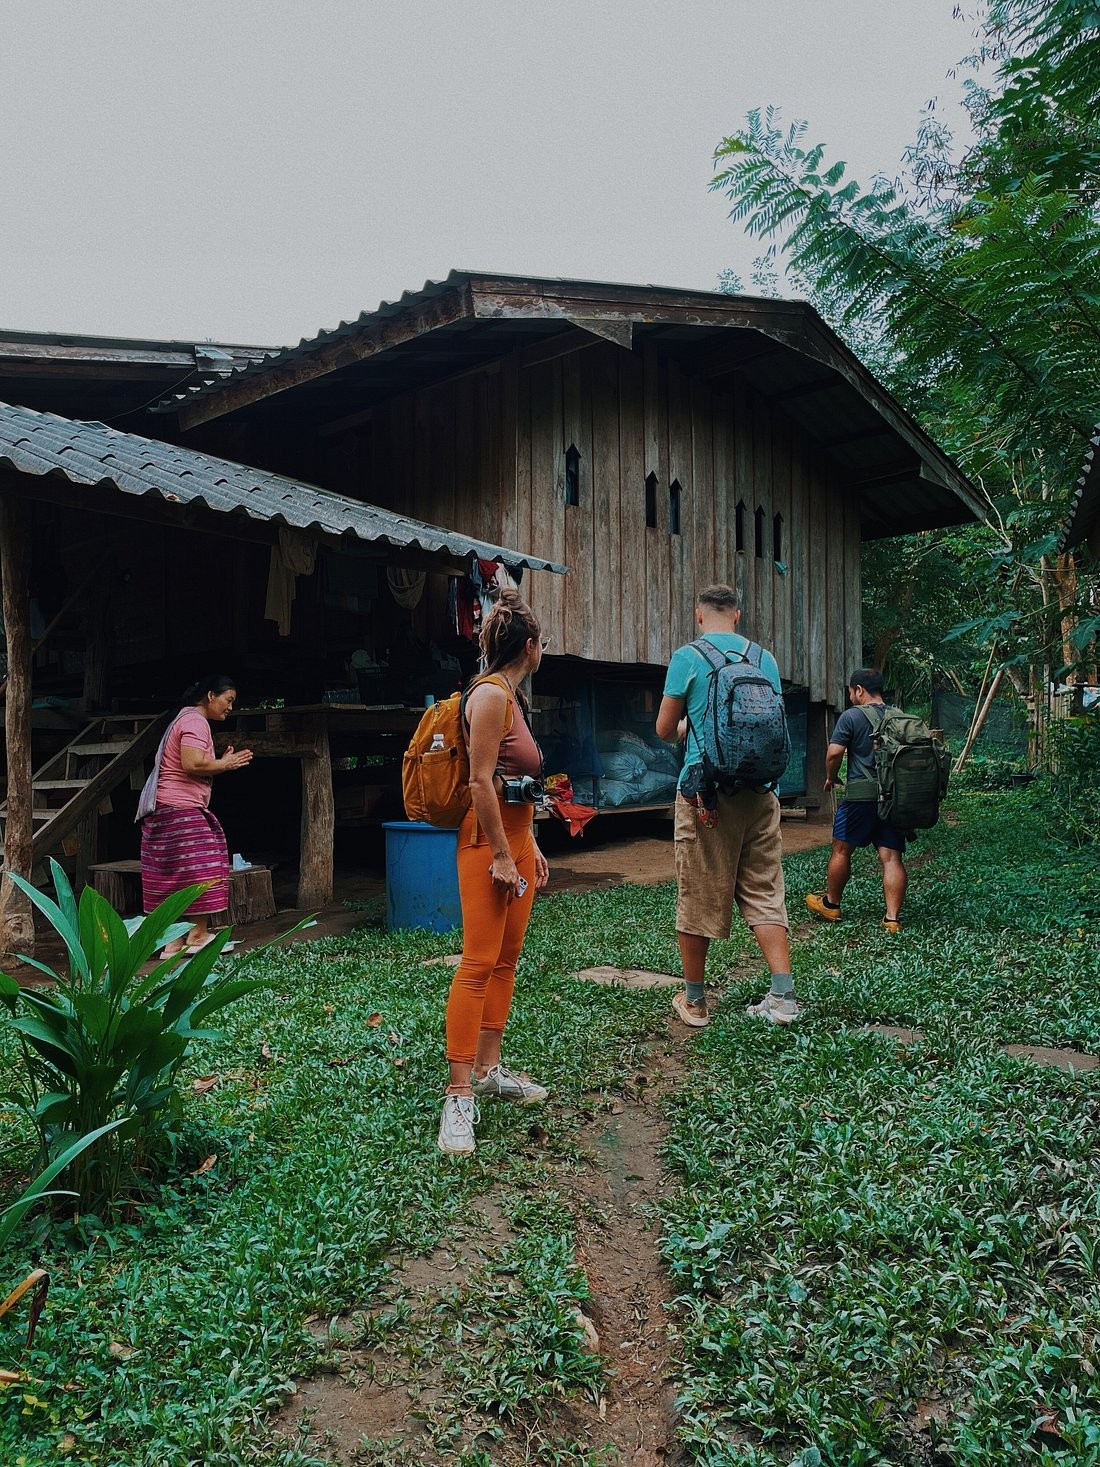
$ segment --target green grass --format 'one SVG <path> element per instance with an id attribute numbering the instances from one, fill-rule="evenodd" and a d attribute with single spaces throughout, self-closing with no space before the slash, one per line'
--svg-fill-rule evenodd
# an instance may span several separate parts
<path id="1" fill-rule="evenodd" d="M 818 1460 L 840 1467 L 934 1461 L 968 1466 L 1100 1462 L 1100 1346 L 1099 1078 L 1028 1065 L 1000 1053 L 1004 1041 L 1100 1049 L 1100 966 L 1096 920 L 1086 910 L 1095 890 L 1096 858 L 1052 847 L 1040 811 L 1013 797 L 975 796 L 962 802 L 960 825 L 940 828 L 916 849 L 932 856 L 914 868 L 905 935 L 897 940 L 877 930 L 882 901 L 872 856 L 845 898 L 843 922 L 816 930 L 796 951 L 800 993 L 812 1006 L 797 1030 L 758 1033 L 730 1002 L 700 1043 L 701 1079 L 678 1104 L 670 1152 L 683 1184 L 666 1211 L 665 1253 L 681 1288 L 680 1323 L 688 1365 L 683 1392 L 687 1441 L 708 1467 Z M 791 913 L 820 878 L 821 857 L 789 862 Z M 925 1042 L 910 1046 L 858 1031 L 867 1022 L 919 1028 Z M 931 1405 L 940 1421 L 921 1431 Z"/>
<path id="2" fill-rule="evenodd" d="M 795 1030 L 768 1030 L 742 1014 L 760 963 L 744 930 L 713 948 L 714 971 L 738 974 L 713 1026 L 691 1042 L 691 1071 L 673 1107 L 663 1247 L 678 1298 L 672 1319 L 688 1450 L 706 1467 L 888 1464 L 992 1467 L 1020 1463 L 1100 1463 L 1097 1332 L 1100 1328 L 1100 1078 L 1026 1066 L 999 1051 L 1005 1041 L 1100 1049 L 1100 971 L 1095 857 L 1053 844 L 1040 806 L 1021 796 L 973 794 L 958 802 L 961 820 L 919 843 L 903 937 L 884 936 L 874 858 L 862 858 L 839 925 L 818 927 L 796 944 L 795 975 L 812 1006 Z M 575 1467 L 596 1462 L 555 1428 L 556 1403 L 599 1395 L 602 1366 L 582 1350 L 573 1312 L 587 1288 L 575 1255 L 570 1175 L 585 1162 L 585 1122 L 641 1065 L 645 1039 L 664 1023 L 669 995 L 573 984 L 571 970 L 604 962 L 678 972 L 671 886 L 611 890 L 540 901 L 522 959 L 508 1055 L 554 1085 L 546 1114 L 485 1105 L 475 1159 L 454 1164 L 435 1151 L 447 968 L 421 965 L 456 939 L 367 929 L 264 957 L 272 987 L 227 1012 L 224 1038 L 197 1049 L 187 1076 L 219 1075 L 218 1087 L 185 1100 L 185 1145 L 171 1179 L 110 1224 L 25 1226 L 3 1265 L 3 1284 L 39 1263 L 51 1269 L 53 1290 L 26 1368 L 36 1383 L 0 1391 L 0 1464 L 39 1467 L 65 1460 L 115 1467 L 303 1467 L 326 1459 L 272 1433 L 271 1419 L 294 1379 L 333 1359 L 334 1341 L 310 1333 L 309 1320 L 341 1318 L 335 1336 L 361 1361 L 436 1383 L 423 1417 L 435 1454 L 462 1467 L 495 1467 L 509 1424 L 531 1443 L 529 1461 Z M 451 1240 L 490 1194 L 510 1226 L 427 1310 L 401 1297 L 399 1261 Z M 32 1138 L 0 1104 L 0 1177 L 29 1165 Z M 823 852 L 787 862 L 790 913 L 799 923 L 805 892 L 822 884 Z M 868 1021 L 920 1028 L 925 1042 L 909 1047 L 857 1031 Z M 0 1321 L 0 1365 L 17 1360 L 23 1314 Z M 364 1448 L 364 1464 L 417 1459 L 383 1441 Z"/>
<path id="3" fill-rule="evenodd" d="M 486 1105 L 476 1159 L 458 1164 L 441 1157 L 434 1143 L 442 1082 L 442 1015 L 451 969 L 420 961 L 454 947 L 454 939 L 366 930 L 277 952 L 262 960 L 274 984 L 227 1014 L 225 1038 L 198 1048 L 188 1076 L 221 1075 L 217 1089 L 187 1098 L 187 1150 L 175 1179 L 106 1229 L 93 1222 L 35 1239 L 28 1226 L 3 1271 L 12 1282 L 37 1261 L 52 1269 L 52 1294 L 26 1369 L 39 1383 L 0 1391 L 0 1463 L 55 1463 L 62 1441 L 69 1460 L 109 1464 L 264 1463 L 300 1467 L 312 1458 L 271 1437 L 264 1419 L 282 1400 L 294 1376 L 312 1370 L 319 1353 L 304 1321 L 367 1305 L 382 1292 L 394 1250 L 424 1253 L 444 1237 L 474 1196 L 511 1184 L 537 1199 L 550 1168 L 530 1138 L 531 1112 Z M 571 1161 L 585 1092 L 617 1081 L 621 1066 L 652 1025 L 652 998 L 577 985 L 564 977 L 581 947 L 577 913 L 550 902 L 524 953 L 509 1054 L 535 1073 L 552 1075 L 560 1111 L 545 1153 L 554 1164 Z M 584 1291 L 559 1210 L 531 1222 L 523 1256 L 504 1259 L 498 1271 L 526 1282 L 512 1301 L 513 1345 L 490 1376 L 462 1382 L 463 1401 L 496 1414 L 537 1398 L 540 1373 L 559 1391 L 592 1391 L 593 1361 L 577 1349 L 578 1332 L 562 1301 Z M 29 1138 L 10 1112 L 0 1123 L 0 1175 L 29 1155 Z M 20 1320 L 12 1314 L 0 1326 L 0 1361 L 10 1365 L 18 1355 Z M 491 1279 L 471 1318 L 493 1319 Z M 218 1162 L 202 1176 L 189 1175 L 211 1154 Z M 447 1320 L 439 1318 L 437 1343 L 447 1344 Z"/>

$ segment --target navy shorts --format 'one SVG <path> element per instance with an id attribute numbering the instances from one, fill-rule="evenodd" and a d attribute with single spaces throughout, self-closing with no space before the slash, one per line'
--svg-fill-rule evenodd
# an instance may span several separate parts
<path id="1" fill-rule="evenodd" d="M 857 847 L 871 845 L 904 853 L 906 838 L 892 826 L 879 819 L 877 804 L 870 802 L 843 802 L 838 805 L 834 818 L 832 834 L 834 840 L 840 840 Z"/>

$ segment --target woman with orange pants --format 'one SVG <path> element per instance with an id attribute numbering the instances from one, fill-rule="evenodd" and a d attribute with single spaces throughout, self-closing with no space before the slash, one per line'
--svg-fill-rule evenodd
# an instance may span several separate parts
<path id="1" fill-rule="evenodd" d="M 463 924 L 463 955 L 452 982 L 446 1013 L 447 1058 L 451 1069 L 438 1136 L 440 1151 L 460 1156 L 474 1152 L 477 1099 L 493 1097 L 533 1105 L 547 1099 L 547 1089 L 501 1063 L 502 1040 L 512 1000 L 516 967 L 532 909 L 535 890 L 546 886 L 549 866 L 533 839 L 533 800 L 520 797 L 523 777 L 537 781 L 541 773 L 541 755 L 528 726 L 526 703 L 517 692 L 520 682 L 538 668 L 545 645 L 537 618 L 515 591 L 504 591 L 485 619 L 480 638 L 484 671 L 467 696 L 463 729 L 469 752 L 471 804 L 459 830 L 457 860 Z"/>

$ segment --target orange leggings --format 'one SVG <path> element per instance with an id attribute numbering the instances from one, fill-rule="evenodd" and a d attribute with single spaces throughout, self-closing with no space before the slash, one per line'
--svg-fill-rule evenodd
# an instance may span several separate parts
<path id="1" fill-rule="evenodd" d="M 502 802 L 500 806 L 507 841 L 521 876 L 529 883 L 523 896 L 507 901 L 507 894 L 494 886 L 489 871 L 493 859 L 490 844 L 480 827 L 476 827 L 472 810 L 466 814 L 458 834 L 457 863 L 463 923 L 463 956 L 452 981 L 446 1013 L 446 1059 L 461 1063 L 474 1063 L 480 1030 L 504 1031 L 512 1001 L 515 973 L 534 899 L 535 863 L 531 805 L 507 805 Z"/>

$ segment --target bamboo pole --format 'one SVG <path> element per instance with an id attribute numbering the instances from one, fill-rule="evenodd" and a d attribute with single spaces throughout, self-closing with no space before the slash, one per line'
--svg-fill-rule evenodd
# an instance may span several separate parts
<path id="1" fill-rule="evenodd" d="M 1006 669 L 1002 665 L 993 678 L 984 702 L 976 715 L 964 746 L 953 767 L 953 772 L 957 774 L 961 771 L 985 722 Z"/>

